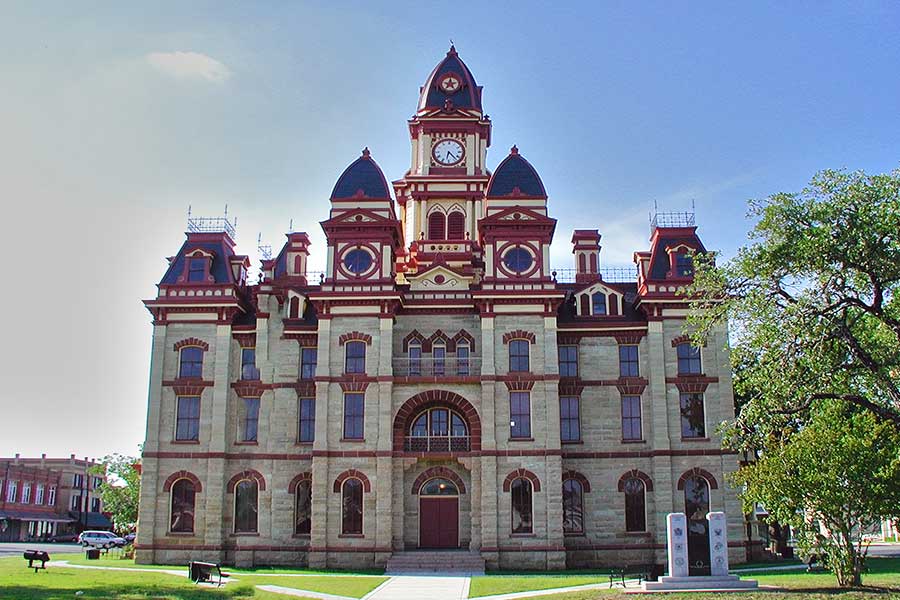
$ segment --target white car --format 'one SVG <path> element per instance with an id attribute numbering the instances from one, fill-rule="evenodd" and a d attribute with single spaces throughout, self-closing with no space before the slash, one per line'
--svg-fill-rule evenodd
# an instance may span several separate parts
<path id="1" fill-rule="evenodd" d="M 84 531 L 78 537 L 78 541 L 83 547 L 108 548 L 125 546 L 126 542 L 123 538 L 117 536 L 113 533 L 108 531 Z"/>

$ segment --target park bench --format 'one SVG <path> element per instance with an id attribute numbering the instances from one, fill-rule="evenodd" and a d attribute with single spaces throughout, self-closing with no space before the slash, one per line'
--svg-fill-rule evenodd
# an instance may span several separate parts
<path id="1" fill-rule="evenodd" d="M 662 574 L 662 570 L 658 565 L 652 564 L 634 565 L 612 568 L 602 571 L 601 574 L 609 577 L 609 583 L 611 588 L 616 585 L 627 587 L 626 580 L 631 579 L 637 579 L 639 583 L 643 581 L 655 580 L 657 576 Z"/>
<path id="2" fill-rule="evenodd" d="M 203 562 L 199 561 L 191 561 L 189 564 L 189 577 L 195 584 L 203 582 L 208 583 L 216 583 L 217 587 L 223 585 L 223 579 L 227 578 L 231 575 L 222 571 L 220 565 L 216 563 Z M 217 581 L 214 582 L 212 579 L 214 572 L 217 576 Z"/>
<path id="3" fill-rule="evenodd" d="M 35 550 L 25 550 L 23 554 L 24 559 L 28 561 L 28 568 L 33 568 L 36 574 L 39 569 L 46 569 L 46 564 L 50 559 L 49 555 L 47 552 Z M 38 568 L 34 563 L 38 561 L 42 562 Z"/>

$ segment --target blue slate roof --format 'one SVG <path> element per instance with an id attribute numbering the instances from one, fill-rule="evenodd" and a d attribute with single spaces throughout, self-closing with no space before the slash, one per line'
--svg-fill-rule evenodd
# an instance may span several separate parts
<path id="1" fill-rule="evenodd" d="M 481 90 L 477 85 L 471 72 L 459 56 L 452 45 L 446 56 L 435 68 L 429 76 L 423 87 L 419 103 L 419 110 L 427 108 L 444 108 L 446 99 L 450 99 L 454 108 L 468 108 L 482 111 L 481 96 Z M 437 86 L 444 74 L 452 72 L 460 76 L 464 83 L 454 94 L 446 94 Z"/>
<path id="2" fill-rule="evenodd" d="M 215 279 L 215 283 L 231 283 L 232 281 L 227 259 L 233 254 L 224 245 L 210 242 L 191 243 L 186 241 L 175 256 L 175 260 L 170 266 L 160 283 L 165 284 L 176 284 L 179 276 L 184 273 L 185 261 L 185 254 L 188 249 L 199 249 L 210 252 L 213 256 L 210 273 Z"/>
<path id="3" fill-rule="evenodd" d="M 391 197 L 387 183 L 382 171 L 375 161 L 371 158 L 368 149 L 364 149 L 362 156 L 348 166 L 339 178 L 333 190 L 331 199 L 346 199 L 355 197 L 361 189 L 364 197 L 382 199 Z"/>
<path id="4" fill-rule="evenodd" d="M 671 268 L 669 256 L 664 250 L 668 247 L 673 247 L 683 244 L 693 248 L 696 247 L 697 251 L 704 254 L 706 250 L 699 238 L 695 235 L 665 236 L 663 233 L 658 239 L 656 243 L 657 250 L 653 259 L 649 272 L 649 279 L 658 280 L 662 280 L 666 278 L 666 274 Z"/>
<path id="5" fill-rule="evenodd" d="M 514 146 L 509 156 L 501 162 L 491 177 L 486 194 L 489 197 L 506 196 L 512 194 L 514 188 L 518 188 L 521 194 L 528 196 L 543 197 L 547 195 L 540 177 L 530 163 L 519 154 Z"/>

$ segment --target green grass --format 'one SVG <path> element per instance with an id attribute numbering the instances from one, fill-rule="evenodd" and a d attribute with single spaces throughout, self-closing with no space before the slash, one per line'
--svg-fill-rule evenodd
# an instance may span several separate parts
<path id="1" fill-rule="evenodd" d="M 469 597 L 471 598 L 524 591 L 540 590 L 599 583 L 609 583 L 609 577 L 600 574 L 586 575 L 575 575 L 568 573 L 562 574 L 510 574 L 477 576 L 471 578 Z"/>
<path id="2" fill-rule="evenodd" d="M 160 600 L 204 600 L 227 599 L 282 600 L 287 597 L 255 589 L 255 585 L 267 584 L 360 598 L 385 581 L 386 577 L 334 575 L 309 575 L 298 572 L 296 577 L 287 576 L 267 577 L 264 571 L 240 573 L 229 569 L 235 580 L 221 588 L 217 589 L 196 586 L 185 577 L 163 573 L 84 569 L 50 566 L 47 570 L 36 573 L 26 568 L 26 563 L 19 557 L 0 558 L 0 597 L 4 600 L 74 600 L 76 592 L 82 591 L 81 599 L 110 599 L 135 600 L 149 598 Z M 113 558 L 106 558 L 99 561 L 89 561 L 90 565 L 130 567 L 134 562 Z M 69 560 L 70 556 L 58 555 L 54 559 Z M 174 568 L 154 565 L 155 569 Z M 76 559 L 81 555 L 71 555 Z"/>

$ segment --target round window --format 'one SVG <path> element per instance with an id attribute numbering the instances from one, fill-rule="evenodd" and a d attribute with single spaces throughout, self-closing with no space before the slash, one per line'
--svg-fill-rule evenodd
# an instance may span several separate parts
<path id="1" fill-rule="evenodd" d="M 420 490 L 420 495 L 426 496 L 445 495 L 458 495 L 458 490 L 455 484 L 448 480 L 441 478 L 434 478 L 425 483 Z"/>
<path id="2" fill-rule="evenodd" d="M 533 263 L 532 255 L 526 250 L 520 247 L 516 247 L 507 251 L 503 257 L 503 262 L 506 268 L 514 272 L 521 273 L 530 269 Z"/>
<path id="3" fill-rule="evenodd" d="M 345 253 L 343 260 L 344 267 L 350 272 L 358 275 L 369 270 L 373 261 L 372 255 L 368 252 L 362 249 L 355 249 Z"/>

